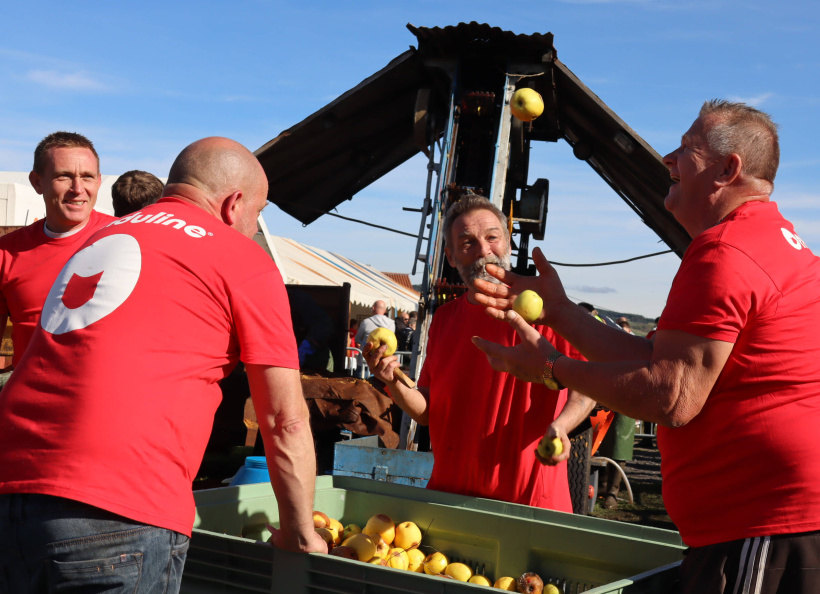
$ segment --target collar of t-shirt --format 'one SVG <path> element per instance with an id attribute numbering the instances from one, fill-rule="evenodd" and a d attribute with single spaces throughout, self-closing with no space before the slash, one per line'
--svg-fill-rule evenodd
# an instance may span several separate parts
<path id="1" fill-rule="evenodd" d="M 65 238 L 71 236 L 75 234 L 81 230 L 88 224 L 88 219 L 81 225 L 70 230 L 70 231 L 63 233 L 56 233 L 48 229 L 47 225 L 44 219 L 43 228 L 44 232 L 49 238 L 56 239 Z"/>

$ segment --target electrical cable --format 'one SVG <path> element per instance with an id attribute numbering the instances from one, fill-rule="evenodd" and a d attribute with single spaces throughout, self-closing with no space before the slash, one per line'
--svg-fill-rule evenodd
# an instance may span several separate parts
<path id="1" fill-rule="evenodd" d="M 288 203 L 301 208 L 306 208 L 327 215 L 379 229 L 414 238 L 419 237 L 415 234 L 406 232 L 346 216 L 302 204 L 297 205 L 293 203 Z M 597 263 L 576 264 L 559 262 L 550 260 L 550 264 L 558 266 L 571 267 L 592 267 L 613 265 L 626 263 L 651 257 L 662 255 L 673 252 L 673 249 L 663 251 L 639 256 L 623 260 Z M 532 256 L 527 257 L 532 262 Z"/>
<path id="2" fill-rule="evenodd" d="M 548 260 L 551 265 L 570 267 L 591 267 L 604 266 L 627 263 L 638 260 L 670 253 L 674 253 L 672 249 L 662 251 L 639 256 L 623 260 L 598 263 L 578 264 L 564 263 Z M 532 260 L 531 256 L 529 259 Z"/>

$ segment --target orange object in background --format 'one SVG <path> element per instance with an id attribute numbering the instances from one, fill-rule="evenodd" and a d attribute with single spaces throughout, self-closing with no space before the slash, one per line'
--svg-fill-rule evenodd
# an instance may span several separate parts
<path id="1" fill-rule="evenodd" d="M 615 416 L 615 412 L 601 409 L 595 414 L 590 416 L 590 420 L 593 428 L 593 438 L 590 456 L 594 456 L 598 449 L 606 433 L 613 421 Z"/>

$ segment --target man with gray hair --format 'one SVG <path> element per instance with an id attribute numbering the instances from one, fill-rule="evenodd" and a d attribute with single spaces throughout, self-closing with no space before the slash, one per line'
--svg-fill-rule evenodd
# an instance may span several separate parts
<path id="1" fill-rule="evenodd" d="M 534 255 L 540 276 L 525 278 L 491 267 L 490 273 L 505 284 L 480 283 L 480 300 L 494 316 L 507 319 L 523 338 L 514 349 L 477 340 L 493 366 L 534 382 L 547 370 L 558 382 L 585 392 L 610 409 L 658 424 L 657 439 L 662 458 L 663 492 L 665 507 L 689 548 L 681 567 L 682 593 L 814 594 L 820 583 L 820 493 L 820 442 L 817 438 L 817 422 L 820 417 L 820 334 L 815 330 L 820 314 L 820 262 L 770 199 L 779 160 L 778 129 L 767 114 L 744 104 L 717 100 L 707 102 L 675 151 L 663 158 L 673 180 L 664 205 L 692 236 L 653 336 L 646 338 L 603 327 L 568 300 L 557 274 L 538 250 Z M 590 362 L 559 355 L 508 309 L 518 292 L 533 288 L 545 299 L 542 320 L 577 346 Z"/>
<path id="2" fill-rule="evenodd" d="M 560 391 L 518 380 L 512 374 L 495 372 L 471 345 L 472 336 L 478 336 L 512 345 L 518 337 L 507 324 L 486 316 L 483 308 L 475 302 L 475 280 L 490 277 L 483 268 L 491 263 L 510 268 L 510 241 L 505 215 L 484 197 L 468 194 L 449 208 L 442 228 L 446 246 L 445 253 L 450 265 L 457 269 L 467 288 L 467 294 L 436 308 L 430 327 L 426 355 L 416 391 L 396 381 L 393 371 L 398 364 L 395 356 L 383 357 L 385 347 L 366 353 L 367 362 L 376 377 L 385 382 L 394 401 L 420 425 L 429 425 L 434 464 L 428 488 L 569 512 L 573 511 L 567 476 L 566 462 L 571 452 L 567 434 L 588 416 L 595 403 L 577 392 Z M 562 440 L 563 452 L 542 461 L 536 457 L 535 449 L 545 435 Z M 569 354 L 577 355 L 565 341 L 543 325 L 537 329 Z"/>

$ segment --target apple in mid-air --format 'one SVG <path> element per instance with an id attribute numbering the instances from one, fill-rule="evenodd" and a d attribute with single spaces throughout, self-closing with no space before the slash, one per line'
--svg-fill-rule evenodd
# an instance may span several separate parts
<path id="1" fill-rule="evenodd" d="M 511 113 L 518 119 L 525 122 L 530 122 L 542 114 L 544 109 L 544 104 L 541 95 L 535 90 L 528 88 L 521 88 L 515 91 L 510 101 Z"/>
<path id="2" fill-rule="evenodd" d="M 525 290 L 516 298 L 513 304 L 513 310 L 524 318 L 524 320 L 531 324 L 537 320 L 541 314 L 543 307 L 543 300 L 535 291 L 529 290 Z"/>

